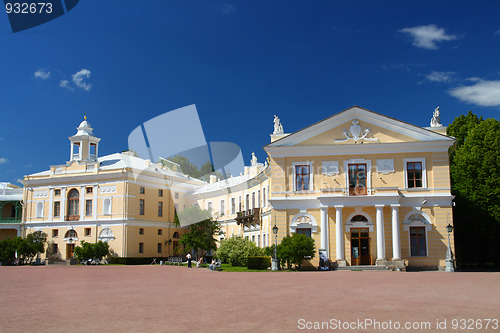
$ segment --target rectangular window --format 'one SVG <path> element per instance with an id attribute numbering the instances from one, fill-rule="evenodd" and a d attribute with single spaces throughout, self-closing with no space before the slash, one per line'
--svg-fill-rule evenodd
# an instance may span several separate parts
<path id="1" fill-rule="evenodd" d="M 245 210 L 249 210 L 250 209 L 249 204 L 249 194 L 247 194 L 246 197 Z"/>
<path id="2" fill-rule="evenodd" d="M 296 231 L 297 234 L 301 234 L 305 235 L 309 237 L 311 237 L 311 228 L 297 228 Z"/>
<path id="3" fill-rule="evenodd" d="M 262 204 L 264 208 L 267 204 L 266 201 L 266 190 L 267 189 L 263 188 L 263 204 Z"/>
<path id="4" fill-rule="evenodd" d="M 425 227 L 410 227 L 410 238 L 411 256 L 425 256 L 427 255 L 426 250 L 426 236 Z"/>
<path id="5" fill-rule="evenodd" d="M 257 201 L 257 207 L 259 208 L 261 205 L 261 201 L 260 203 L 261 197 L 261 192 L 262 191 L 258 190 Z"/>
<path id="6" fill-rule="evenodd" d="M 145 211 L 145 201 L 144 199 L 140 199 L 139 208 L 139 215 L 144 215 Z"/>
<path id="7" fill-rule="evenodd" d="M 61 192 L 61 190 L 59 189 L 55 189 L 54 192 L 55 197 L 56 196 L 60 196 Z"/>
<path id="8" fill-rule="evenodd" d="M 86 187 L 86 194 L 92 194 L 93 192 L 93 187 Z"/>
<path id="9" fill-rule="evenodd" d="M 366 164 L 349 164 L 349 195 L 367 195 L 367 169 Z"/>
<path id="10" fill-rule="evenodd" d="M 162 235 L 162 229 L 158 229 L 158 235 Z"/>
<path id="11" fill-rule="evenodd" d="M 84 231 L 85 236 L 91 236 L 91 228 L 85 228 Z"/>
<path id="12" fill-rule="evenodd" d="M 255 235 L 252 235 L 252 239 L 251 237 L 252 242 L 256 243 L 255 242 Z"/>
<path id="13" fill-rule="evenodd" d="M 419 188 L 423 187 L 422 182 L 422 162 L 408 162 L 406 163 L 407 171 L 407 187 L 410 188 Z"/>
<path id="14" fill-rule="evenodd" d="M 242 198 L 243 197 L 239 196 L 239 210 L 237 211 L 241 212 L 242 210 Z"/>
<path id="15" fill-rule="evenodd" d="M 145 194 L 145 187 L 141 186 L 140 187 L 140 194 Z"/>
<path id="16" fill-rule="evenodd" d="M 144 253 L 144 243 L 139 243 L 139 253 Z"/>
<path id="17" fill-rule="evenodd" d="M 220 210 L 221 216 L 223 216 L 225 211 L 225 200 L 221 200 L 220 203 Z"/>
<path id="18" fill-rule="evenodd" d="M 158 195 L 159 197 L 163 197 L 163 190 L 161 189 L 158 190 Z"/>
<path id="19" fill-rule="evenodd" d="M 257 244 L 256 244 L 259 248 L 260 246 L 260 234 L 258 234 L 257 237 Z"/>
<path id="20" fill-rule="evenodd" d="M 231 214 L 235 214 L 236 212 L 236 202 L 235 198 L 231 198 Z"/>
<path id="21" fill-rule="evenodd" d="M 58 201 L 54 202 L 54 217 L 60 217 L 60 203 L 61 202 Z"/>
<path id="22" fill-rule="evenodd" d="M 52 229 L 52 237 L 54 238 L 58 237 L 58 229 Z"/>
<path id="23" fill-rule="evenodd" d="M 310 166 L 308 165 L 296 165 L 295 168 L 295 183 L 296 185 L 295 190 L 298 191 L 306 191 L 310 190 Z"/>
<path id="24" fill-rule="evenodd" d="M 253 192 L 252 195 L 252 207 L 251 207 L 252 209 L 256 207 L 255 194 L 255 192 Z"/>
<path id="25" fill-rule="evenodd" d="M 143 235 L 144 233 L 144 228 L 140 228 L 139 230 L 139 234 Z"/>
<path id="26" fill-rule="evenodd" d="M 157 251 L 158 253 L 162 253 L 162 243 L 157 243 Z"/>
<path id="27" fill-rule="evenodd" d="M 207 210 L 210 211 L 212 210 L 212 202 L 208 202 L 207 205 Z"/>
<path id="28" fill-rule="evenodd" d="M 92 215 L 92 200 L 86 200 L 86 216 Z"/>
<path id="29" fill-rule="evenodd" d="M 161 202 L 158 202 L 158 217 L 162 217 L 163 215 L 163 202 L 159 201 Z"/>
<path id="30" fill-rule="evenodd" d="M 177 192 L 176 191 L 174 197 L 175 195 L 175 199 L 179 199 L 179 193 Z"/>
<path id="31" fill-rule="evenodd" d="M 51 251 L 52 249 L 52 254 L 55 255 L 58 253 L 58 244 L 52 244 L 52 248 Z"/>

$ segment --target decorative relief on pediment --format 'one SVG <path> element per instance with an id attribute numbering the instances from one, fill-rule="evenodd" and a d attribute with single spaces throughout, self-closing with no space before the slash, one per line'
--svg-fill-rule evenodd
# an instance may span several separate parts
<path id="1" fill-rule="evenodd" d="M 302 216 L 300 217 L 296 220 L 296 224 L 300 224 L 304 223 L 309 224 L 312 222 L 310 218 L 306 216 Z"/>
<path id="2" fill-rule="evenodd" d="M 101 186 L 100 189 L 100 193 L 115 193 L 116 191 L 116 186 L 114 185 L 110 185 L 112 186 Z"/>
<path id="3" fill-rule="evenodd" d="M 343 139 L 335 140 L 336 143 L 341 142 L 345 142 L 349 140 L 353 140 L 356 142 L 361 140 L 370 141 L 378 141 L 378 139 L 376 138 L 368 138 L 371 134 L 370 129 L 366 128 L 363 130 L 359 123 L 359 119 L 354 119 L 351 126 L 349 130 L 345 129 L 343 130 L 342 134 L 344 135 L 345 139 Z"/>

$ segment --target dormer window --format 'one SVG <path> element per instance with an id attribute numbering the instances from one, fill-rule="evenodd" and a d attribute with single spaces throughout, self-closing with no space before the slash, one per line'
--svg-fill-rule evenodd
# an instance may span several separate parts
<path id="1" fill-rule="evenodd" d="M 80 142 L 74 142 L 72 148 L 72 153 L 73 159 L 79 159 L 80 157 Z"/>
<path id="2" fill-rule="evenodd" d="M 97 149 L 97 145 L 94 143 L 90 143 L 89 152 L 89 157 L 92 159 L 96 159 Z"/>

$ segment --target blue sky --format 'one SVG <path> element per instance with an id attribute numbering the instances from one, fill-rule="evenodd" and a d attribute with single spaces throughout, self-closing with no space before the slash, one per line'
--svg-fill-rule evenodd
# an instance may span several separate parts
<path id="1" fill-rule="evenodd" d="M 100 156 L 126 150 L 128 134 L 137 126 L 162 113 L 192 104 L 196 104 L 207 141 L 228 141 L 240 145 L 247 165 L 253 150 L 261 162 L 266 157 L 263 149 L 273 129 L 273 113 L 279 116 L 286 132 L 293 132 L 352 106 L 357 105 L 420 126 L 428 126 L 434 107 L 440 106 L 442 124 L 448 125 L 456 117 L 471 110 L 476 114 L 500 119 L 500 1 L 236 1 L 84 0 L 65 15 L 48 23 L 22 32 L 12 34 L 6 14 L 0 14 L 0 108 L 2 117 L 0 132 L 0 181 L 15 182 L 24 175 L 48 169 L 49 165 L 64 164 L 69 158 L 69 136 L 74 135 L 85 111 L 97 137 L 101 137 Z"/>

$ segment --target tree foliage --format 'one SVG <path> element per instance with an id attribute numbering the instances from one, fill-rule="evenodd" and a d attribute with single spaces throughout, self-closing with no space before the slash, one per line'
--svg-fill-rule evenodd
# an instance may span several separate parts
<path id="1" fill-rule="evenodd" d="M 197 205 L 190 207 L 188 207 L 178 214 L 177 225 L 189 225 L 189 232 L 183 235 L 180 240 L 180 243 L 183 244 L 188 251 L 194 250 L 198 252 L 201 251 L 201 256 L 204 256 L 208 251 L 216 249 L 216 244 L 217 240 L 213 236 L 219 233 L 220 227 L 217 221 L 213 221 L 210 217 L 210 213 L 206 210 L 201 210 Z"/>
<path id="2" fill-rule="evenodd" d="M 240 236 L 234 236 L 224 240 L 222 240 L 219 247 L 215 253 L 215 257 L 223 262 L 227 262 L 234 266 L 247 266 L 247 258 L 250 256 L 260 256 L 264 254 L 262 249 L 256 246 L 255 243 L 248 240 Z"/>
<path id="3" fill-rule="evenodd" d="M 305 258 L 313 258 L 315 255 L 315 244 L 312 238 L 302 234 L 298 234 L 294 233 L 292 236 L 288 236 L 284 237 L 280 243 L 277 248 L 277 254 L 280 259 L 286 262 L 289 268 L 293 263 L 298 269 L 300 269 Z"/>
<path id="4" fill-rule="evenodd" d="M 24 240 L 20 237 L 13 237 L 15 238 L 11 238 L 0 241 L 0 261 L 3 262 L 13 262 L 15 257 L 15 253 L 18 249 L 20 242 L 21 244 Z"/>
<path id="5" fill-rule="evenodd" d="M 494 119 L 483 120 L 470 111 L 466 116 L 462 115 L 456 118 L 447 130 L 447 134 L 456 138 L 456 142 L 449 150 L 452 194 L 456 196 L 454 212 L 455 236 L 456 249 L 458 262 L 475 263 L 485 261 L 493 262 L 498 260 L 500 237 L 500 122 Z"/>
<path id="6" fill-rule="evenodd" d="M 82 240 L 80 246 L 76 246 L 74 252 L 75 256 L 78 260 L 83 261 L 91 259 L 95 259 L 100 260 L 109 254 L 109 245 L 107 242 L 99 241 L 96 243 L 89 243 Z"/>
<path id="7" fill-rule="evenodd" d="M 44 252 L 46 241 L 47 243 L 47 234 L 41 231 L 35 231 L 35 232 L 28 234 L 24 240 L 18 246 L 18 254 L 26 259 L 30 261 L 36 256 L 40 253 Z"/>

